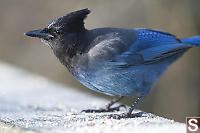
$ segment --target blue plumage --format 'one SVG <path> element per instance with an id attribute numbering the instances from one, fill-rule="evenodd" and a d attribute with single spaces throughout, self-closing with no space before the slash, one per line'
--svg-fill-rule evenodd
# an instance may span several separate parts
<path id="1" fill-rule="evenodd" d="M 193 36 L 195 37 L 185 38 L 181 40 L 181 41 L 186 44 L 188 44 L 192 46 L 200 46 L 200 36 Z"/>
<path id="2" fill-rule="evenodd" d="M 146 95 L 152 87 L 155 82 L 160 76 L 174 60 L 181 56 L 192 45 L 184 44 L 178 39 L 174 36 L 164 32 L 160 31 L 144 29 L 137 29 L 129 30 L 128 36 L 132 38 L 130 42 L 127 40 L 126 36 L 121 35 L 122 29 L 115 29 L 113 36 L 113 32 L 106 34 L 107 38 L 104 40 L 102 40 L 98 43 L 92 48 L 88 52 L 89 59 L 93 59 L 91 63 L 87 64 L 89 66 L 96 66 L 93 68 L 88 67 L 82 71 L 81 66 L 78 73 L 81 73 L 81 79 L 77 74 L 76 76 L 80 82 L 89 88 L 110 95 L 118 95 L 122 96 L 127 95 Z M 101 42 L 106 41 L 106 44 Z M 115 33 L 120 32 L 117 34 Z"/>
<path id="3" fill-rule="evenodd" d="M 198 36 L 189 38 L 179 39 L 173 35 L 159 30 L 141 29 L 131 29 L 109 28 L 101 28 L 90 30 L 85 29 L 83 20 L 90 12 L 87 8 L 79 11 L 73 12 L 57 19 L 49 24 L 45 29 L 27 32 L 26 35 L 40 38 L 49 45 L 60 62 L 67 67 L 70 73 L 81 83 L 91 89 L 105 94 L 122 96 L 131 95 L 135 95 L 140 97 L 132 106 L 126 116 L 130 116 L 134 107 L 151 89 L 155 83 L 171 63 L 177 59 L 191 47 L 200 46 L 200 37 Z M 108 106 L 107 110 L 109 110 Z"/>

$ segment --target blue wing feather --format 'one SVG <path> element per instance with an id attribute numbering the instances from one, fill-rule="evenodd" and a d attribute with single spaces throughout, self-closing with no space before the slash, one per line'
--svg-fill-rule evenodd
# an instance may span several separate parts
<path id="1" fill-rule="evenodd" d="M 160 31 L 143 29 L 137 29 L 137 40 L 131 44 L 131 45 L 128 50 L 119 55 L 117 55 L 113 61 L 116 63 L 111 65 L 114 65 L 114 67 L 121 68 L 129 66 L 132 66 L 144 64 L 147 62 L 155 63 L 176 54 L 181 52 L 190 47 L 191 46 L 181 43 L 181 41 L 174 36 L 168 33 Z"/>

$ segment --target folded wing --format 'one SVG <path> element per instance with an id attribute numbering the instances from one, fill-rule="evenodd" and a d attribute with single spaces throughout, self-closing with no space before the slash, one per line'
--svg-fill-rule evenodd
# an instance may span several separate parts
<path id="1" fill-rule="evenodd" d="M 99 59 L 101 59 L 109 65 L 115 68 L 124 68 L 132 66 L 142 65 L 146 65 L 158 62 L 175 55 L 189 48 L 191 46 L 181 42 L 181 41 L 174 36 L 168 33 L 160 31 L 155 30 L 141 29 L 136 29 L 135 31 L 135 35 L 131 38 L 130 34 L 129 37 L 117 36 L 111 36 L 104 41 L 104 43 L 101 42 L 97 44 L 94 48 L 89 51 L 89 53 L 95 53 Z M 132 39 L 133 40 L 133 38 L 137 38 L 131 43 L 126 39 Z"/>

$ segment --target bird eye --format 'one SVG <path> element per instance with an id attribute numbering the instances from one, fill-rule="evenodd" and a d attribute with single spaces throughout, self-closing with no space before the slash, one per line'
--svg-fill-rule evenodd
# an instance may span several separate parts
<path id="1" fill-rule="evenodd" d="M 44 32 L 49 33 L 55 36 L 56 34 L 60 34 L 60 30 L 57 29 L 53 27 L 49 27 L 51 28 L 46 28 L 45 27 Z"/>
<path id="2" fill-rule="evenodd" d="M 49 31 L 53 33 L 56 33 L 56 29 L 54 28 L 50 28 Z"/>

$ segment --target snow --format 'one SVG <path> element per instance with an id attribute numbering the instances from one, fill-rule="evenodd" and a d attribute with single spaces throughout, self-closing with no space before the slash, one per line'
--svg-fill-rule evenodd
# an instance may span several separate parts
<path id="1" fill-rule="evenodd" d="M 31 132 L 38 133 L 36 132 L 45 133 L 64 133 L 68 132 L 77 133 L 86 133 L 84 132 L 93 133 L 126 133 L 130 132 L 139 133 L 169 133 L 185 132 L 186 127 L 184 123 L 180 123 L 157 116 L 149 113 L 143 114 L 143 116 L 139 118 L 123 119 L 119 120 L 111 119 L 107 116 L 112 113 L 84 113 L 80 110 L 86 109 L 90 109 L 99 107 L 103 107 L 108 101 L 105 100 L 88 93 L 84 93 L 57 83 L 55 83 L 44 78 L 36 75 L 34 75 L 14 67 L 7 64 L 0 63 L 0 128 L 0 132 L 10 133 L 11 132 L 22 132 L 27 133 Z M 113 113 L 122 113 L 126 110 L 121 110 L 123 111 Z M 136 113 L 140 110 L 135 110 Z"/>

